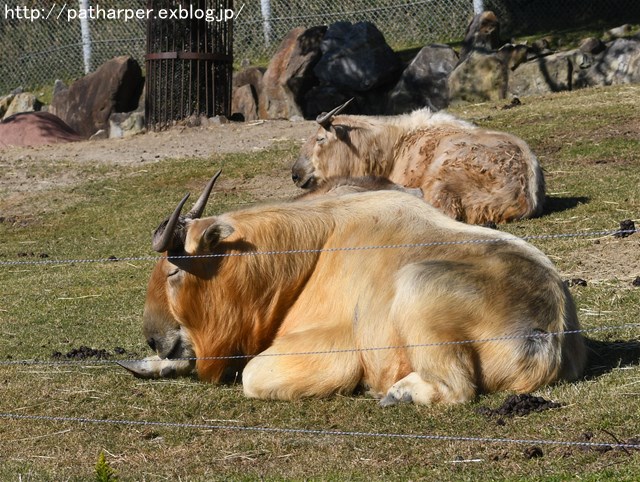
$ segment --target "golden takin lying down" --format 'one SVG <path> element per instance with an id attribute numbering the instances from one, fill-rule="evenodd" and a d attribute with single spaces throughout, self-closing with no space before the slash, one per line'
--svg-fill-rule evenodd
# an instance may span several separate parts
<path id="1" fill-rule="evenodd" d="M 253 207 L 211 217 L 201 217 L 213 183 L 211 182 L 191 212 L 180 216 L 186 197 L 154 234 L 153 248 L 169 257 L 160 259 L 151 274 L 144 312 L 144 332 L 159 361 L 129 363 L 126 367 L 141 376 L 166 376 L 190 372 L 194 362 L 174 358 L 197 356 L 195 367 L 200 380 L 220 382 L 231 373 L 242 371 L 243 392 L 249 397 L 290 400 L 302 397 L 324 397 L 365 387 L 386 405 L 410 401 L 418 404 L 466 402 L 479 393 L 501 391 L 529 392 L 559 380 L 575 380 L 581 376 L 585 363 L 584 341 L 580 333 L 565 333 L 579 329 L 574 303 L 554 266 L 542 252 L 524 241 L 498 231 L 456 222 L 412 194 L 396 191 L 356 192 Z"/>
<path id="2" fill-rule="evenodd" d="M 541 215 L 545 198 L 545 183 L 543 173 L 536 157 L 525 142 L 512 134 L 480 128 L 442 111 L 435 113 L 425 108 L 409 114 L 393 116 L 377 116 L 338 115 L 345 104 L 318 118 L 318 130 L 303 147 L 301 155 L 292 168 L 292 179 L 298 187 L 309 188 L 324 184 L 328 178 L 346 176 L 353 177 L 371 175 L 382 176 L 404 187 L 421 189 L 425 200 L 452 218 L 472 224 L 501 223 Z"/>

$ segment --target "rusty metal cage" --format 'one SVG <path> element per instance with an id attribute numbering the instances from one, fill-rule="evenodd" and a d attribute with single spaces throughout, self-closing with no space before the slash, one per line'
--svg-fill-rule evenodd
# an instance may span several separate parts
<path id="1" fill-rule="evenodd" d="M 233 27 L 232 19 L 228 19 L 225 14 L 233 11 L 233 0 L 147 0 L 147 9 L 154 9 L 147 21 L 147 52 L 145 57 L 146 73 L 145 112 L 147 129 L 159 130 L 172 125 L 176 122 L 191 117 L 223 115 L 230 116 L 233 55 L 232 51 Z"/>

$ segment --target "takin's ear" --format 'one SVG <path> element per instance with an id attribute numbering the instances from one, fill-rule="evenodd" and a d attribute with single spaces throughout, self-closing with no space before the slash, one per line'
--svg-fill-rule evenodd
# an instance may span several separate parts
<path id="1" fill-rule="evenodd" d="M 210 248 L 210 249 L 214 247 L 221 241 L 225 239 L 231 235 L 235 230 L 232 225 L 227 223 L 217 222 L 208 227 L 203 234 L 201 242 L 201 246 L 206 246 Z"/>
<path id="2" fill-rule="evenodd" d="M 331 127 L 333 127 L 337 138 L 343 142 L 347 140 L 348 136 L 348 128 L 342 125 L 335 125 Z"/>
<path id="3" fill-rule="evenodd" d="M 189 229 L 185 246 L 185 251 L 192 254 L 203 254 L 212 252 L 215 247 L 223 240 L 230 236 L 235 230 L 232 225 L 216 218 L 205 218 L 207 219 L 195 220 L 189 224 Z"/>

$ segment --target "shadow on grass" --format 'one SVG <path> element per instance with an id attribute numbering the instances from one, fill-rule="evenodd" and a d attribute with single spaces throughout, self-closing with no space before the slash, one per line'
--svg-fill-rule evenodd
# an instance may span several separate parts
<path id="1" fill-rule="evenodd" d="M 585 378 L 592 379 L 605 374 L 616 368 L 640 364 L 640 341 L 635 340 L 599 341 L 590 339 L 586 339 L 588 355 L 587 366 L 585 372 Z"/>
<path id="2" fill-rule="evenodd" d="M 543 215 L 547 215 L 550 214 L 564 211 L 575 208 L 579 205 L 588 203 L 590 199 L 587 197 L 580 196 L 576 197 L 567 197 L 547 196 L 545 200 Z"/>

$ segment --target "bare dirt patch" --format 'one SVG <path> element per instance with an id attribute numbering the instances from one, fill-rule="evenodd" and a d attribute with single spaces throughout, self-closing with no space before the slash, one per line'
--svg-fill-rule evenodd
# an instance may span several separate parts
<path id="1" fill-rule="evenodd" d="M 21 199 L 43 190 L 71 187 L 92 177 L 117 175 L 118 166 L 138 166 L 142 169 L 149 164 L 166 159 L 183 159 L 187 158 L 208 159 L 220 154 L 254 152 L 270 148 L 280 142 L 294 142 L 302 144 L 314 131 L 315 122 L 282 120 L 223 124 L 202 128 L 177 127 L 161 132 L 151 132 L 129 138 L 78 142 L 31 147 L 16 147 L 0 148 L 0 215 L 5 217 L 26 215 L 17 206 L 21 206 Z M 240 189 L 254 192 L 256 199 L 283 190 L 287 195 L 298 192 L 286 172 L 282 176 L 267 183 L 261 178 L 235 181 L 227 178 L 221 184 L 224 189 Z M 108 173 L 89 170 L 107 166 Z"/>
<path id="2" fill-rule="evenodd" d="M 616 280 L 626 283 L 631 287 L 634 279 L 640 275 L 640 234 L 636 233 L 628 237 L 620 238 L 609 236 L 594 240 L 585 246 L 564 255 L 562 260 L 554 260 L 563 276 L 572 279 L 583 279 L 588 284 L 594 284 L 610 282 Z"/>
<path id="3" fill-rule="evenodd" d="M 153 161 L 169 158 L 207 158 L 216 154 L 258 151 L 272 146 L 275 142 L 289 140 L 301 142 L 314 132 L 315 121 L 303 121 L 295 122 L 283 120 L 281 121 L 261 121 L 250 123 L 231 123 L 202 128 L 176 127 L 165 131 L 148 133 L 123 139 L 116 139 L 57 144 L 29 148 L 21 147 L 12 147 L 0 149 L 0 156 L 2 163 L 11 165 L 15 163 L 32 161 L 37 162 L 64 160 L 106 163 L 122 165 Z"/>

